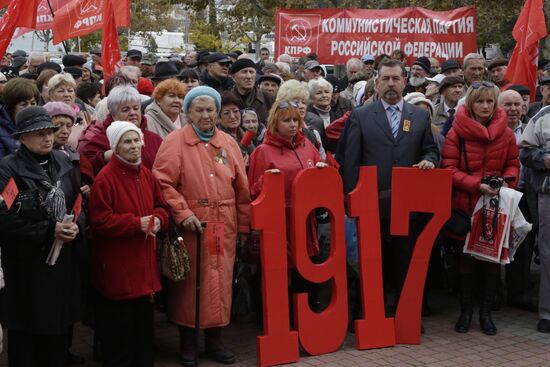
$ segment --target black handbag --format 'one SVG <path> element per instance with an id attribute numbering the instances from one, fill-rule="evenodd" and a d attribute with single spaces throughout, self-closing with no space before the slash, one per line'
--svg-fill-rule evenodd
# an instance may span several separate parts
<path id="1" fill-rule="evenodd" d="M 452 209 L 450 218 L 445 224 L 443 228 L 447 231 L 458 236 L 464 236 L 470 231 L 471 227 L 471 215 L 467 214 L 463 210 L 454 208 L 456 209 Z M 465 146 L 465 142 L 463 138 L 459 138 L 459 168 L 460 166 L 460 162 L 462 158 L 462 154 L 464 157 L 464 161 L 467 174 L 470 174 L 469 166 Z M 471 209 L 471 195 L 469 195 L 469 206 Z"/>

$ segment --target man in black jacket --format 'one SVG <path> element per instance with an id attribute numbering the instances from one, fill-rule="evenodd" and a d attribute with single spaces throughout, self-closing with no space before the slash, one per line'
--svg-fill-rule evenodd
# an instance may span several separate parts
<path id="1" fill-rule="evenodd" d="M 209 55 L 207 61 L 207 69 L 201 76 L 202 83 L 215 89 L 220 93 L 226 90 L 231 90 L 234 84 L 229 75 L 229 69 L 232 63 L 231 59 L 226 55 L 222 53 L 214 53 Z"/>

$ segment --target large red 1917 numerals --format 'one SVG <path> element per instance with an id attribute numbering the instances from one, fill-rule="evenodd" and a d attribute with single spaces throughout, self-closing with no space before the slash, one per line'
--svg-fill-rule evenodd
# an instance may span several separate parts
<path id="1" fill-rule="evenodd" d="M 301 171 L 294 180 L 290 214 L 290 238 L 293 263 L 304 278 L 314 283 L 332 282 L 331 302 L 324 311 L 317 313 L 310 311 L 306 294 L 294 294 L 295 325 L 298 331 L 291 331 L 289 324 L 286 221 L 284 203 L 284 185 L 282 175 L 268 174 L 264 176 L 264 186 L 261 194 L 252 204 L 252 228 L 262 231 L 261 243 L 262 287 L 265 335 L 258 337 L 258 365 L 265 366 L 299 361 L 298 336 L 303 349 L 314 355 L 333 352 L 338 349 L 344 340 L 347 326 L 347 301 L 342 183 L 336 170 L 331 168 L 315 169 Z M 376 167 L 362 167 L 356 189 L 349 195 L 349 215 L 357 218 L 358 230 L 360 276 L 362 289 L 363 319 L 356 321 L 356 345 L 358 349 L 379 348 L 399 343 L 416 344 L 420 343 L 420 319 L 422 294 L 430 254 L 435 238 L 450 214 L 451 172 L 446 170 L 425 171 L 409 168 L 393 168 L 391 233 L 395 235 L 408 235 L 409 213 L 414 212 L 434 213 L 417 241 L 394 319 L 384 316 L 380 232 Z M 319 207 L 326 208 L 331 216 L 330 257 L 323 264 L 313 264 L 307 254 L 306 241 L 306 219 L 310 212 Z"/>

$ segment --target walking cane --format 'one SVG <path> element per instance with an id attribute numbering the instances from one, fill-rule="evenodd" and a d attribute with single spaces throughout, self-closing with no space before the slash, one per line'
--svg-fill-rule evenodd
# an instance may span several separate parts
<path id="1" fill-rule="evenodd" d="M 201 282 L 200 275 L 201 253 L 201 232 L 198 230 L 196 230 L 196 263 L 195 270 L 196 284 L 196 288 L 195 317 L 195 366 L 198 366 L 199 356 L 199 352 L 200 330 L 199 328 L 200 324 L 200 291 L 201 287 L 200 280 Z M 204 228 L 206 227 L 206 223 L 201 221 L 201 227 Z"/>

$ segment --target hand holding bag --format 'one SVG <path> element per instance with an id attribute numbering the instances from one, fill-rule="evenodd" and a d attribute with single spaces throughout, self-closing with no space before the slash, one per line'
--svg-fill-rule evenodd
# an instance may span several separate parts
<path id="1" fill-rule="evenodd" d="M 187 249 L 177 229 L 176 225 L 170 217 L 169 228 L 162 238 L 159 242 L 159 257 L 161 274 L 172 281 L 177 282 L 184 280 L 187 274 L 190 270 L 190 262 Z"/>

